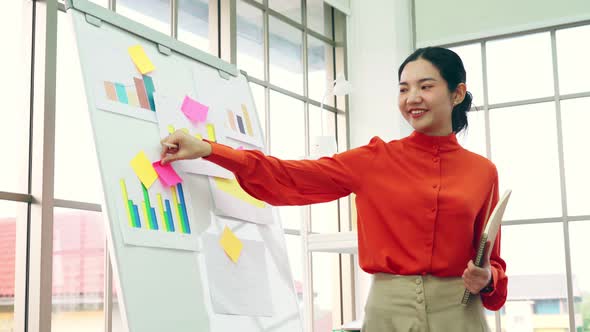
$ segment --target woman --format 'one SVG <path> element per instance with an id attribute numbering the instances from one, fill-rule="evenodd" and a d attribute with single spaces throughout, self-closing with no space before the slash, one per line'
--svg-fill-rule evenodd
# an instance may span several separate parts
<path id="1" fill-rule="evenodd" d="M 331 201 L 355 192 L 358 215 L 359 262 L 364 271 L 375 275 L 366 305 L 363 332 L 411 331 L 488 331 L 482 307 L 492 310 L 500 310 L 506 299 L 507 287 L 506 264 L 500 257 L 500 240 L 495 241 L 490 258 L 480 269 L 472 261 L 482 228 L 489 200 L 495 205 L 498 199 L 498 174 L 492 162 L 460 147 L 455 135 L 467 126 L 467 112 L 471 105 L 471 96 L 466 89 L 466 74 L 461 59 L 453 52 L 445 48 L 430 47 L 416 50 L 399 68 L 399 110 L 415 131 L 404 139 L 385 142 L 375 136 L 368 145 L 318 160 L 285 161 L 254 151 L 240 151 L 218 144 L 196 139 L 179 131 L 163 140 L 163 144 L 176 144 L 178 149 L 163 149 L 163 163 L 181 159 L 203 157 L 234 172 L 242 187 L 253 196 L 274 205 L 301 205 Z M 460 304 L 464 287 L 475 294 L 467 307 Z"/>

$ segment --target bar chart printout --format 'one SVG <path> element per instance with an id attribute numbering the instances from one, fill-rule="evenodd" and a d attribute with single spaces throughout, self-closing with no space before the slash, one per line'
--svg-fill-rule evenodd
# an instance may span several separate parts
<path id="1" fill-rule="evenodd" d="M 233 139 L 243 142 L 251 144 L 257 147 L 263 147 L 261 137 L 253 124 L 256 123 L 256 118 L 252 118 L 252 115 L 245 104 L 241 104 L 239 109 L 226 109 L 226 125 L 228 129 L 227 136 Z"/>
<path id="2" fill-rule="evenodd" d="M 150 75 L 142 75 L 139 77 L 135 77 L 125 82 L 121 82 L 106 80 L 100 81 L 96 88 L 97 96 L 97 108 L 102 110 L 136 118 L 156 123 L 157 119 L 155 114 L 156 110 L 154 95 L 156 91 L 153 79 Z"/>
<path id="3" fill-rule="evenodd" d="M 124 238 L 127 244 L 143 246 L 158 247 L 187 250 L 197 250 L 197 239 L 194 235 L 190 210 L 190 200 L 181 183 L 167 188 L 158 180 L 148 190 L 136 177 L 130 176 L 119 179 L 120 191 L 121 195 L 117 203 L 119 219 Z"/>

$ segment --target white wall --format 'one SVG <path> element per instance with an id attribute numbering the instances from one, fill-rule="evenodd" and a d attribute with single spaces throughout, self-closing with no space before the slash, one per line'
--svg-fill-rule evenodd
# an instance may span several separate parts
<path id="1" fill-rule="evenodd" d="M 584 0 L 550 1 L 526 0 L 491 0 L 415 0 L 416 12 L 416 37 L 417 47 L 452 43 L 523 31 L 576 22 L 590 20 L 590 1 Z M 432 22 L 436 22 L 436 27 L 433 26 Z"/>
<path id="2" fill-rule="evenodd" d="M 397 68 L 412 51 L 412 29 L 410 0 L 352 0 L 351 5 L 351 13 L 348 24 L 348 43 L 349 79 L 353 87 L 350 97 L 349 131 L 351 148 L 366 144 L 374 136 L 379 136 L 386 141 L 406 136 L 410 133 L 410 128 L 400 115 L 397 105 L 398 84 L 397 75 Z M 357 269 L 356 309 L 357 317 L 361 317 L 370 285 L 370 276 Z"/>
<path id="3" fill-rule="evenodd" d="M 408 135 L 409 131 L 401 124 L 403 120 L 399 114 L 397 103 L 397 68 L 412 51 L 411 14 L 410 0 L 352 0 L 351 5 L 351 13 L 349 17 L 348 28 L 349 37 L 348 44 L 349 79 L 353 86 L 353 90 L 350 95 L 350 132 L 351 148 L 366 144 L 374 136 L 379 136 L 386 141 Z"/>

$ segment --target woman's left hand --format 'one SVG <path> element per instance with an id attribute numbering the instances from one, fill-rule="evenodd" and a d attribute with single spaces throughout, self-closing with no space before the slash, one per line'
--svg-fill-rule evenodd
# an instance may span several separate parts
<path id="1" fill-rule="evenodd" d="M 464 271 L 462 277 L 464 282 L 465 288 L 469 290 L 473 294 L 478 294 L 485 287 L 486 287 L 491 280 L 492 277 L 490 261 L 486 251 L 484 251 L 482 267 L 478 267 L 474 264 L 473 260 L 470 260 L 467 267 Z"/>

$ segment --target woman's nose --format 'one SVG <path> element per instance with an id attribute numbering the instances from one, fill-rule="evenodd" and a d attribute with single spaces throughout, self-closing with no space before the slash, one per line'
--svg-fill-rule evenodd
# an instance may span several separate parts
<path id="1" fill-rule="evenodd" d="M 420 92 L 415 90 L 412 90 L 408 92 L 407 103 L 417 103 L 421 102 L 421 96 Z"/>

